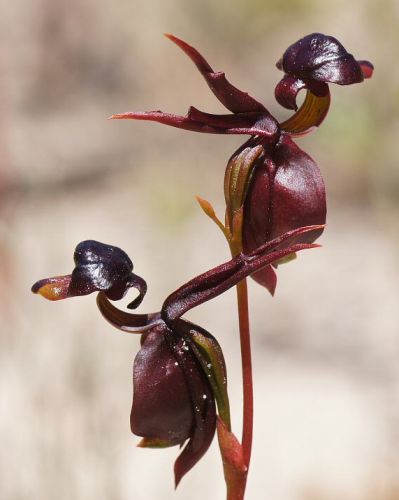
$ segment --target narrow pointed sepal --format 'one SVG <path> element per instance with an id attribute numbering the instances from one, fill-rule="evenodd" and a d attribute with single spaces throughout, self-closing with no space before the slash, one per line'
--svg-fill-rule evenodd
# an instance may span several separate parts
<path id="1" fill-rule="evenodd" d="M 306 249 L 316 248 L 320 245 L 305 243 L 292 243 L 292 240 L 296 240 L 306 233 L 319 232 L 323 229 L 323 224 L 305 227 L 297 228 L 271 240 L 246 254 L 240 254 L 229 261 L 214 268 L 193 279 L 171 294 L 165 301 L 162 307 L 161 316 L 168 326 L 173 328 L 177 319 L 189 310 L 221 294 L 245 278 L 288 255 Z"/>
<path id="2" fill-rule="evenodd" d="M 240 90 L 231 84 L 226 78 L 224 72 L 215 72 L 202 55 L 196 49 L 177 37 L 171 34 L 164 35 L 184 51 L 186 55 L 190 58 L 202 75 L 213 93 L 222 104 L 233 113 L 257 111 L 264 112 L 266 111 L 265 107 L 247 93 Z"/>
<path id="3" fill-rule="evenodd" d="M 151 121 L 189 131 L 214 134 L 243 135 L 258 135 L 273 140 L 278 133 L 279 129 L 277 121 L 268 113 L 252 112 L 246 112 L 230 115 L 216 115 L 203 112 L 191 106 L 188 113 L 184 116 L 163 112 L 159 110 L 144 112 L 129 112 L 113 115 L 109 118 L 120 120 L 125 119 Z"/>

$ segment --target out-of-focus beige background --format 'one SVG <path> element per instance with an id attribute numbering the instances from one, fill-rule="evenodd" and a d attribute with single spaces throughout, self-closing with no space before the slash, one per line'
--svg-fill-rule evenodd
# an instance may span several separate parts
<path id="1" fill-rule="evenodd" d="M 161 35 L 170 31 L 197 46 L 217 70 L 225 70 L 230 80 L 262 101 L 280 119 L 288 115 L 274 102 L 274 87 L 281 76 L 274 64 L 288 45 L 307 33 L 318 31 L 336 36 L 356 57 L 372 59 L 376 68 L 374 79 L 357 86 L 332 88 L 333 104 L 328 118 L 319 131 L 297 142 L 320 164 L 329 193 L 329 216 L 322 249 L 303 253 L 297 261 L 280 268 L 277 294 L 274 300 L 255 284 L 250 284 L 255 376 L 255 441 L 247 500 L 399 500 L 399 261 L 398 257 L 399 173 L 399 77 L 397 56 L 399 40 L 399 0 L 339 0 L 332 2 L 309 0 L 222 0 L 218 1 L 154 0 L 18 0 L 2 4 L 0 20 L 0 262 L 1 326 L 0 487 L 3 500 L 142 500 L 223 499 L 225 491 L 216 443 L 174 493 L 171 468 L 178 449 L 155 451 L 135 448 L 138 439 L 130 434 L 131 368 L 139 339 L 116 332 L 98 316 L 93 296 L 51 304 L 29 293 L 30 285 L 40 277 L 71 272 L 73 247 L 81 240 L 91 238 L 121 246 L 134 259 L 136 272 L 146 278 L 150 289 L 141 311 L 157 310 L 165 296 L 186 280 L 228 258 L 227 248 L 216 228 L 202 214 L 193 197 L 196 193 L 212 201 L 223 215 L 222 184 L 226 160 L 244 138 L 194 134 L 150 123 L 106 121 L 111 113 L 135 110 L 161 109 L 184 114 L 190 104 L 212 113 L 223 110 L 187 57 Z M 240 375 L 234 290 L 187 315 L 219 337 L 227 359 L 235 431 L 240 434 Z"/>

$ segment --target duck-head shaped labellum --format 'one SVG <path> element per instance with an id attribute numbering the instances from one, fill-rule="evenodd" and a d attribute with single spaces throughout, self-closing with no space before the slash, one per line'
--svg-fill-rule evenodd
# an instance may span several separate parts
<path id="1" fill-rule="evenodd" d="M 78 244 L 74 253 L 75 267 L 70 275 L 58 276 L 44 279 L 37 282 L 32 286 L 32 291 L 41 295 L 48 300 L 60 300 L 71 297 L 87 295 L 99 290 L 112 300 L 118 300 L 123 298 L 129 288 L 134 287 L 139 291 L 139 296 L 127 306 L 132 309 L 137 307 L 142 302 L 147 290 L 147 286 L 144 280 L 133 273 L 133 265 L 127 254 L 119 248 L 92 240 L 87 240 Z"/>
<path id="2" fill-rule="evenodd" d="M 371 76 L 373 66 L 368 61 L 356 61 L 353 55 L 347 52 L 343 46 L 336 38 L 319 33 L 314 33 L 304 37 L 293 44 L 287 49 L 276 65 L 287 74 L 306 80 L 312 80 L 343 85 L 358 83 Z"/>

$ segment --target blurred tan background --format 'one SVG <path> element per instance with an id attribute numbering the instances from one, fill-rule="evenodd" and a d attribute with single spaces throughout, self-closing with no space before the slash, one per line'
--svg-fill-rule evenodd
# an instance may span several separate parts
<path id="1" fill-rule="evenodd" d="M 131 366 L 140 341 L 115 331 L 99 317 L 93 297 L 50 304 L 29 293 L 31 284 L 41 277 L 71 272 L 73 247 L 81 240 L 91 238 L 121 246 L 134 259 L 136 272 L 146 278 L 150 289 L 141 311 L 157 310 L 165 296 L 186 280 L 228 258 L 227 248 L 216 228 L 202 214 L 193 197 L 196 193 L 213 202 L 219 214 L 223 214 L 222 185 L 225 161 L 244 138 L 194 134 L 145 122 L 110 122 L 106 117 L 118 111 L 159 109 L 184 114 L 191 103 L 208 112 L 224 112 L 190 61 L 161 34 L 170 31 L 198 47 L 216 70 L 224 70 L 234 84 L 253 94 L 281 119 L 288 115 L 274 102 L 274 87 L 281 75 L 274 65 L 287 46 L 305 34 L 318 31 L 336 36 L 355 57 L 373 60 L 376 70 L 372 80 L 354 87 L 333 87 L 332 111 L 319 131 L 297 142 L 318 162 L 324 174 L 329 195 L 329 219 L 321 250 L 303 253 L 297 261 L 280 268 L 277 295 L 273 300 L 254 283 L 250 284 L 255 376 L 255 444 L 247 500 L 399 500 L 399 261 L 398 257 L 399 173 L 399 75 L 397 55 L 399 46 L 399 1 L 233 0 L 212 1 L 162 0 L 18 0 L 2 4 L 0 20 L 0 290 L 1 298 L 0 349 L 0 497 L 5 500 L 113 500 L 196 499 L 219 500 L 225 497 L 222 471 L 216 443 L 174 493 L 171 468 L 178 449 L 158 451 L 137 449 L 128 425 L 132 391 Z M 240 434 L 240 376 L 234 290 L 187 316 L 218 336 L 227 357 L 235 431 Z"/>

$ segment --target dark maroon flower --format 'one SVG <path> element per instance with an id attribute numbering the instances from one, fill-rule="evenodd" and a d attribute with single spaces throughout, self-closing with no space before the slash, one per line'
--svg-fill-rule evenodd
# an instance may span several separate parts
<path id="1" fill-rule="evenodd" d="M 33 291 L 51 300 L 71 297 L 73 293 L 68 293 L 71 283 L 75 284 L 74 295 L 83 295 L 96 290 L 100 292 L 97 301 L 101 313 L 114 326 L 126 332 L 142 334 L 142 346 L 135 359 L 133 370 L 134 392 L 130 423 L 132 431 L 143 438 L 138 446 L 149 447 L 185 446 L 175 462 L 175 481 L 176 485 L 206 452 L 214 437 L 216 426 L 216 402 L 219 415 L 227 430 L 230 431 L 230 419 L 226 370 L 222 350 L 214 337 L 204 329 L 181 318 L 189 310 L 219 295 L 246 277 L 293 253 L 316 245 L 294 242 L 303 234 L 320 230 L 319 225 L 297 229 L 286 233 L 245 254 L 241 253 L 231 260 L 212 269 L 188 282 L 170 295 L 165 301 L 160 312 L 151 314 L 133 314 L 116 309 L 108 299 L 110 290 L 126 290 L 126 283 L 132 283 L 131 261 L 123 251 L 111 246 L 89 241 L 79 244 L 75 253 L 76 268 L 71 277 L 63 277 L 41 280 L 32 287 Z M 144 279 L 135 276 L 133 282 L 143 287 Z M 62 288 L 62 293 L 55 292 L 56 285 Z M 121 271 L 126 267 L 130 270 L 130 274 Z M 144 288 L 140 289 L 140 297 L 144 296 Z"/>
<path id="2" fill-rule="evenodd" d="M 288 109 L 296 109 L 296 114 L 280 124 L 262 104 L 248 94 L 234 87 L 221 71 L 216 73 L 200 53 L 185 42 L 172 35 L 165 35 L 180 47 L 192 60 L 217 98 L 233 114 L 223 115 L 212 115 L 191 107 L 185 117 L 156 111 L 144 112 L 131 112 L 115 115 L 115 119 L 149 120 L 191 131 L 224 134 L 246 134 L 252 136 L 229 160 L 225 175 L 226 221 L 225 228 L 217 219 L 210 204 L 200 199 L 201 205 L 223 230 L 229 242 L 233 255 L 242 251 L 249 252 L 273 238 L 287 231 L 307 225 L 324 225 L 326 217 L 326 206 L 324 182 L 316 163 L 294 143 L 292 138 L 306 134 L 321 124 L 328 112 L 330 101 L 328 83 L 337 83 L 343 85 L 359 82 L 372 75 L 372 65 L 366 61 L 356 61 L 335 38 L 316 33 L 305 37 L 288 48 L 278 65 L 286 74 L 277 86 L 275 94 L 278 102 Z M 273 294 L 276 286 L 276 275 L 272 266 L 268 266 L 252 276 Z M 322 230 L 298 237 L 298 242 L 312 242 L 321 234 Z M 297 111 L 296 94 L 303 89 L 307 90 L 305 101 Z"/>

